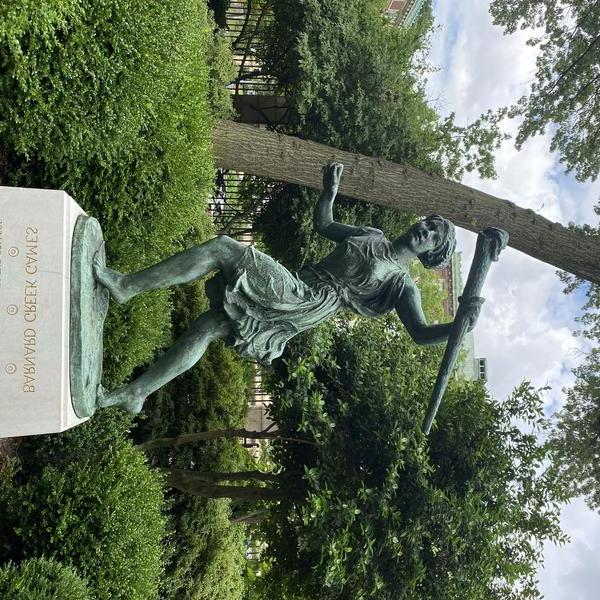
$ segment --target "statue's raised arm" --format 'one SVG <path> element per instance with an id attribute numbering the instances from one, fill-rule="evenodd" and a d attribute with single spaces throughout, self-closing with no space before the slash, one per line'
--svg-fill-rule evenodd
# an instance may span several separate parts
<path id="1" fill-rule="evenodd" d="M 454 226 L 448 220 L 436 215 L 421 220 L 399 237 L 391 241 L 378 229 L 334 222 L 332 207 L 343 171 L 343 165 L 334 163 L 323 167 L 323 191 L 314 212 L 314 227 L 317 232 L 336 242 L 334 250 L 319 262 L 305 265 L 296 275 L 267 255 L 226 236 L 218 236 L 136 273 L 123 274 L 106 267 L 97 256 L 93 270 L 98 284 L 106 287 L 116 302 L 126 302 L 139 293 L 194 281 L 207 275 L 214 275 L 204 284 L 211 308 L 197 317 L 186 332 L 144 373 L 129 384 L 107 394 L 100 387 L 97 402 L 98 406 L 119 406 L 135 413 L 139 411 L 148 395 L 195 364 L 212 341 L 222 338 L 242 356 L 265 364 L 280 356 L 290 338 L 319 324 L 344 308 L 371 318 L 396 310 L 415 342 L 425 344 L 439 343 L 449 339 L 451 324 L 428 325 L 422 310 L 419 291 L 409 275 L 409 264 L 417 258 L 428 268 L 438 268 L 448 263 L 455 248 Z M 478 316 L 481 299 L 473 295 L 461 303 L 463 324 L 472 329 Z"/>
<path id="2" fill-rule="evenodd" d="M 333 218 L 333 204 L 337 194 L 344 167 L 339 163 L 331 163 L 322 167 L 323 181 L 323 191 L 316 206 L 314 213 L 313 224 L 315 231 L 321 235 L 335 242 L 341 242 L 346 238 L 350 236 L 360 235 L 362 229 L 357 226 L 335 222 Z"/>

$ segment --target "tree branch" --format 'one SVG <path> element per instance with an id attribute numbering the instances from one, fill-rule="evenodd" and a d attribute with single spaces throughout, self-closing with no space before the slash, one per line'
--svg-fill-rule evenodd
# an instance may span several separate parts
<path id="1" fill-rule="evenodd" d="M 597 81 L 600 79 L 600 73 L 594 77 L 582 88 L 578 91 L 576 95 L 571 98 L 567 101 L 571 109 L 573 108 L 575 103 L 582 94 Z M 594 97 L 598 93 L 597 89 Z"/>
<path id="2" fill-rule="evenodd" d="M 185 493 L 211 498 L 228 498 L 242 500 L 289 501 L 299 501 L 304 498 L 304 494 L 296 488 L 287 489 L 249 486 L 231 486 L 217 485 L 195 477 L 193 471 L 177 470 L 168 471 L 165 480 L 165 484 Z"/>
<path id="3" fill-rule="evenodd" d="M 269 511 L 264 510 L 262 511 L 256 511 L 230 519 L 230 524 L 257 524 L 261 522 L 269 515 Z"/>
<path id="4" fill-rule="evenodd" d="M 272 179 L 322 189 L 321 167 L 333 160 L 346 165 L 339 193 L 354 198 L 422 215 L 441 214 L 453 221 L 456 225 L 477 233 L 486 227 L 501 227 L 510 233 L 509 245 L 531 256 L 600 285 L 600 240 L 551 221 L 529 209 L 524 209 L 511 202 L 407 165 L 393 163 L 383 159 L 347 152 L 321 144 L 259 129 L 251 126 L 230 121 L 219 121 L 213 134 L 214 154 L 218 166 Z"/>
<path id="5" fill-rule="evenodd" d="M 580 28 L 581 26 L 590 14 L 596 7 L 600 1 L 600 0 L 596 0 L 588 9 L 576 22 L 570 30 L 571 32 L 567 39 L 567 43 L 571 41 L 575 34 Z"/>
<path id="6" fill-rule="evenodd" d="M 247 0 L 247 9 L 243 25 L 237 38 L 231 43 L 232 49 L 235 49 L 237 45 L 242 39 L 249 22 L 250 17 L 252 13 L 252 0 Z"/>
<path id="7" fill-rule="evenodd" d="M 291 426 L 285 425 L 274 431 L 265 430 L 263 431 L 255 431 L 244 429 L 236 429 L 218 430 L 198 432 L 171 437 L 159 438 L 153 439 L 136 446 L 137 450 L 146 451 L 162 447 L 170 447 L 175 448 L 187 444 L 221 438 L 229 438 L 242 437 L 252 439 L 279 439 L 292 442 L 314 445 L 315 444 L 311 441 L 293 437 L 284 437 L 284 434 L 292 430 Z"/>
<path id="8" fill-rule="evenodd" d="M 266 473 L 259 471 L 223 472 L 206 472 L 182 469 L 160 468 L 161 471 L 176 478 L 185 478 L 190 481 L 202 481 L 212 483 L 217 483 L 223 481 L 249 481 L 272 482 L 277 482 L 282 480 L 282 476 L 278 474 Z"/>
<path id="9" fill-rule="evenodd" d="M 586 50 L 573 62 L 561 73 L 557 80 L 553 83 L 547 93 L 552 93 L 553 91 L 568 73 L 589 53 L 592 48 L 600 39 L 600 34 L 598 34 L 588 46 Z"/>

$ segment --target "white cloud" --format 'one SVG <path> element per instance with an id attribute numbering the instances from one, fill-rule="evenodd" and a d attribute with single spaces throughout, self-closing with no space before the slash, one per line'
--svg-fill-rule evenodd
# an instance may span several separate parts
<path id="1" fill-rule="evenodd" d="M 547 410 L 553 411 L 564 402 L 562 388 L 573 384 L 571 369 L 581 361 L 582 339 L 572 337 L 578 308 L 574 296 L 564 296 L 554 268 L 509 248 L 492 267 L 482 293 L 486 300 L 475 334 L 476 355 L 488 357 L 490 390 L 498 398 L 504 398 L 522 379 L 529 379 L 537 388 L 547 384 L 553 387 L 546 397 Z M 463 0 L 459 3 L 440 2 L 435 2 L 434 13 L 442 28 L 432 41 L 431 62 L 443 68 L 431 78 L 428 93 L 442 113 L 454 111 L 459 122 L 471 121 L 488 109 L 512 104 L 526 91 L 535 71 L 535 50 L 525 45 L 526 31 L 505 37 L 500 29 L 492 25 L 487 3 L 479 0 Z M 550 132 L 527 141 L 518 153 L 511 142 L 504 143 L 496 155 L 497 181 L 481 181 L 475 174 L 468 174 L 463 183 L 533 210 L 556 222 L 598 223 L 592 208 L 600 196 L 600 182 L 583 184 L 566 175 L 556 156 L 549 152 Z M 572 543 L 562 548 L 547 545 L 545 565 L 539 574 L 546 600 L 589 600 L 597 597 L 600 578 L 596 565 L 600 549 L 600 517 L 587 509 L 580 500 L 565 508 L 562 520 L 563 528 L 572 537 Z M 458 241 L 459 249 L 463 251 L 463 279 L 466 278 L 474 249 L 476 235 L 460 231 Z M 513 121 L 503 123 L 514 136 L 518 124 Z"/>
<path id="2" fill-rule="evenodd" d="M 511 36 L 504 36 L 501 28 L 492 25 L 487 2 L 467 0 L 459 3 L 437 2 L 434 11 L 437 23 L 441 24 L 441 34 L 435 37 L 432 44 L 431 63 L 442 66 L 442 70 L 431 86 L 431 97 L 440 98 L 442 108 L 445 103 L 461 117 L 466 120 L 474 118 L 489 108 L 495 109 L 512 103 L 525 92 L 535 72 L 536 49 L 524 45 L 528 36 L 523 31 Z M 449 40 L 455 42 L 449 48 Z M 511 77 L 505 77 L 505 73 L 510 73 Z"/>
<path id="3" fill-rule="evenodd" d="M 600 517 L 590 518 L 590 511 L 580 498 L 564 508 L 561 520 L 562 528 L 569 532 L 573 542 L 563 547 L 547 544 L 544 550 L 546 558 L 546 568 L 541 579 L 540 590 L 548 600 L 597 600 L 600 581 L 597 565 L 597 559 L 600 554 Z"/>

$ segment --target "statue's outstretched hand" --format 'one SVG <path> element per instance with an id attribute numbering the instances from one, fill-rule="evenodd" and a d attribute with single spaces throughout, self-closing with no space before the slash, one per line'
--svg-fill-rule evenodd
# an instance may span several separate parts
<path id="1" fill-rule="evenodd" d="M 498 261 L 498 258 L 501 251 L 506 248 L 509 238 L 509 236 L 507 232 L 501 229 L 492 227 L 488 227 L 480 233 L 484 235 L 488 241 L 489 251 L 491 260 L 495 262 Z"/>
<path id="2" fill-rule="evenodd" d="M 322 168 L 323 178 L 323 188 L 327 191 L 331 191 L 336 192 L 340 182 L 344 168 L 342 164 L 334 162 L 326 165 Z"/>
<path id="3" fill-rule="evenodd" d="M 472 296 L 465 299 L 462 295 L 459 299 L 460 305 L 464 315 L 468 321 L 468 326 L 467 331 L 473 331 L 480 314 L 481 307 L 485 300 L 484 298 L 477 296 Z"/>

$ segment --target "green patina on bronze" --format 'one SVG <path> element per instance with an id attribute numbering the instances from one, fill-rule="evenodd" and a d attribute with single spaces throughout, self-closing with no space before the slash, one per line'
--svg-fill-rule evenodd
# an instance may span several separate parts
<path id="1" fill-rule="evenodd" d="M 82 418 L 92 416 L 97 406 L 97 390 L 102 378 L 103 328 L 109 301 L 108 291 L 95 280 L 92 265 L 96 255 L 103 265 L 105 261 L 102 231 L 97 219 L 83 215 L 77 219 L 73 235 L 71 253 L 70 347 L 70 386 L 73 408 L 78 417 Z"/>
<path id="2" fill-rule="evenodd" d="M 345 308 L 363 316 L 375 317 L 394 310 L 417 344 L 435 344 L 447 341 L 453 324 L 428 325 L 421 306 L 420 294 L 408 271 L 411 261 L 418 258 L 427 268 L 439 268 L 448 263 L 455 248 L 454 226 L 437 214 L 422 220 L 396 239 L 388 240 L 380 230 L 334 222 L 332 208 L 343 171 L 342 164 L 330 164 L 323 168 L 323 192 L 314 212 L 314 230 L 337 244 L 332 253 L 318 263 L 306 265 L 297 273 L 292 273 L 272 258 L 225 236 L 220 236 L 180 253 L 137 273 L 123 274 L 106 267 L 102 254 L 94 258 L 93 267 L 95 276 L 117 302 L 125 302 L 139 293 L 190 282 L 212 273 L 218 273 L 205 285 L 211 308 L 197 318 L 186 332 L 142 375 L 127 385 L 106 395 L 99 394 L 97 406 L 119 406 L 134 413 L 139 412 L 147 396 L 195 364 L 213 340 L 223 338 L 233 345 L 241 355 L 266 363 L 281 355 L 288 340 L 298 333 L 311 328 Z M 471 330 L 478 316 L 482 300 L 478 294 L 490 264 L 475 266 L 477 285 L 461 299 L 460 330 Z M 505 242 L 500 235 L 490 235 L 490 246 L 496 256 Z M 444 371 L 451 372 L 453 359 L 443 366 Z M 455 336 L 453 346 L 460 347 L 459 336 Z M 440 398 L 444 391 L 441 387 L 437 393 Z"/>

